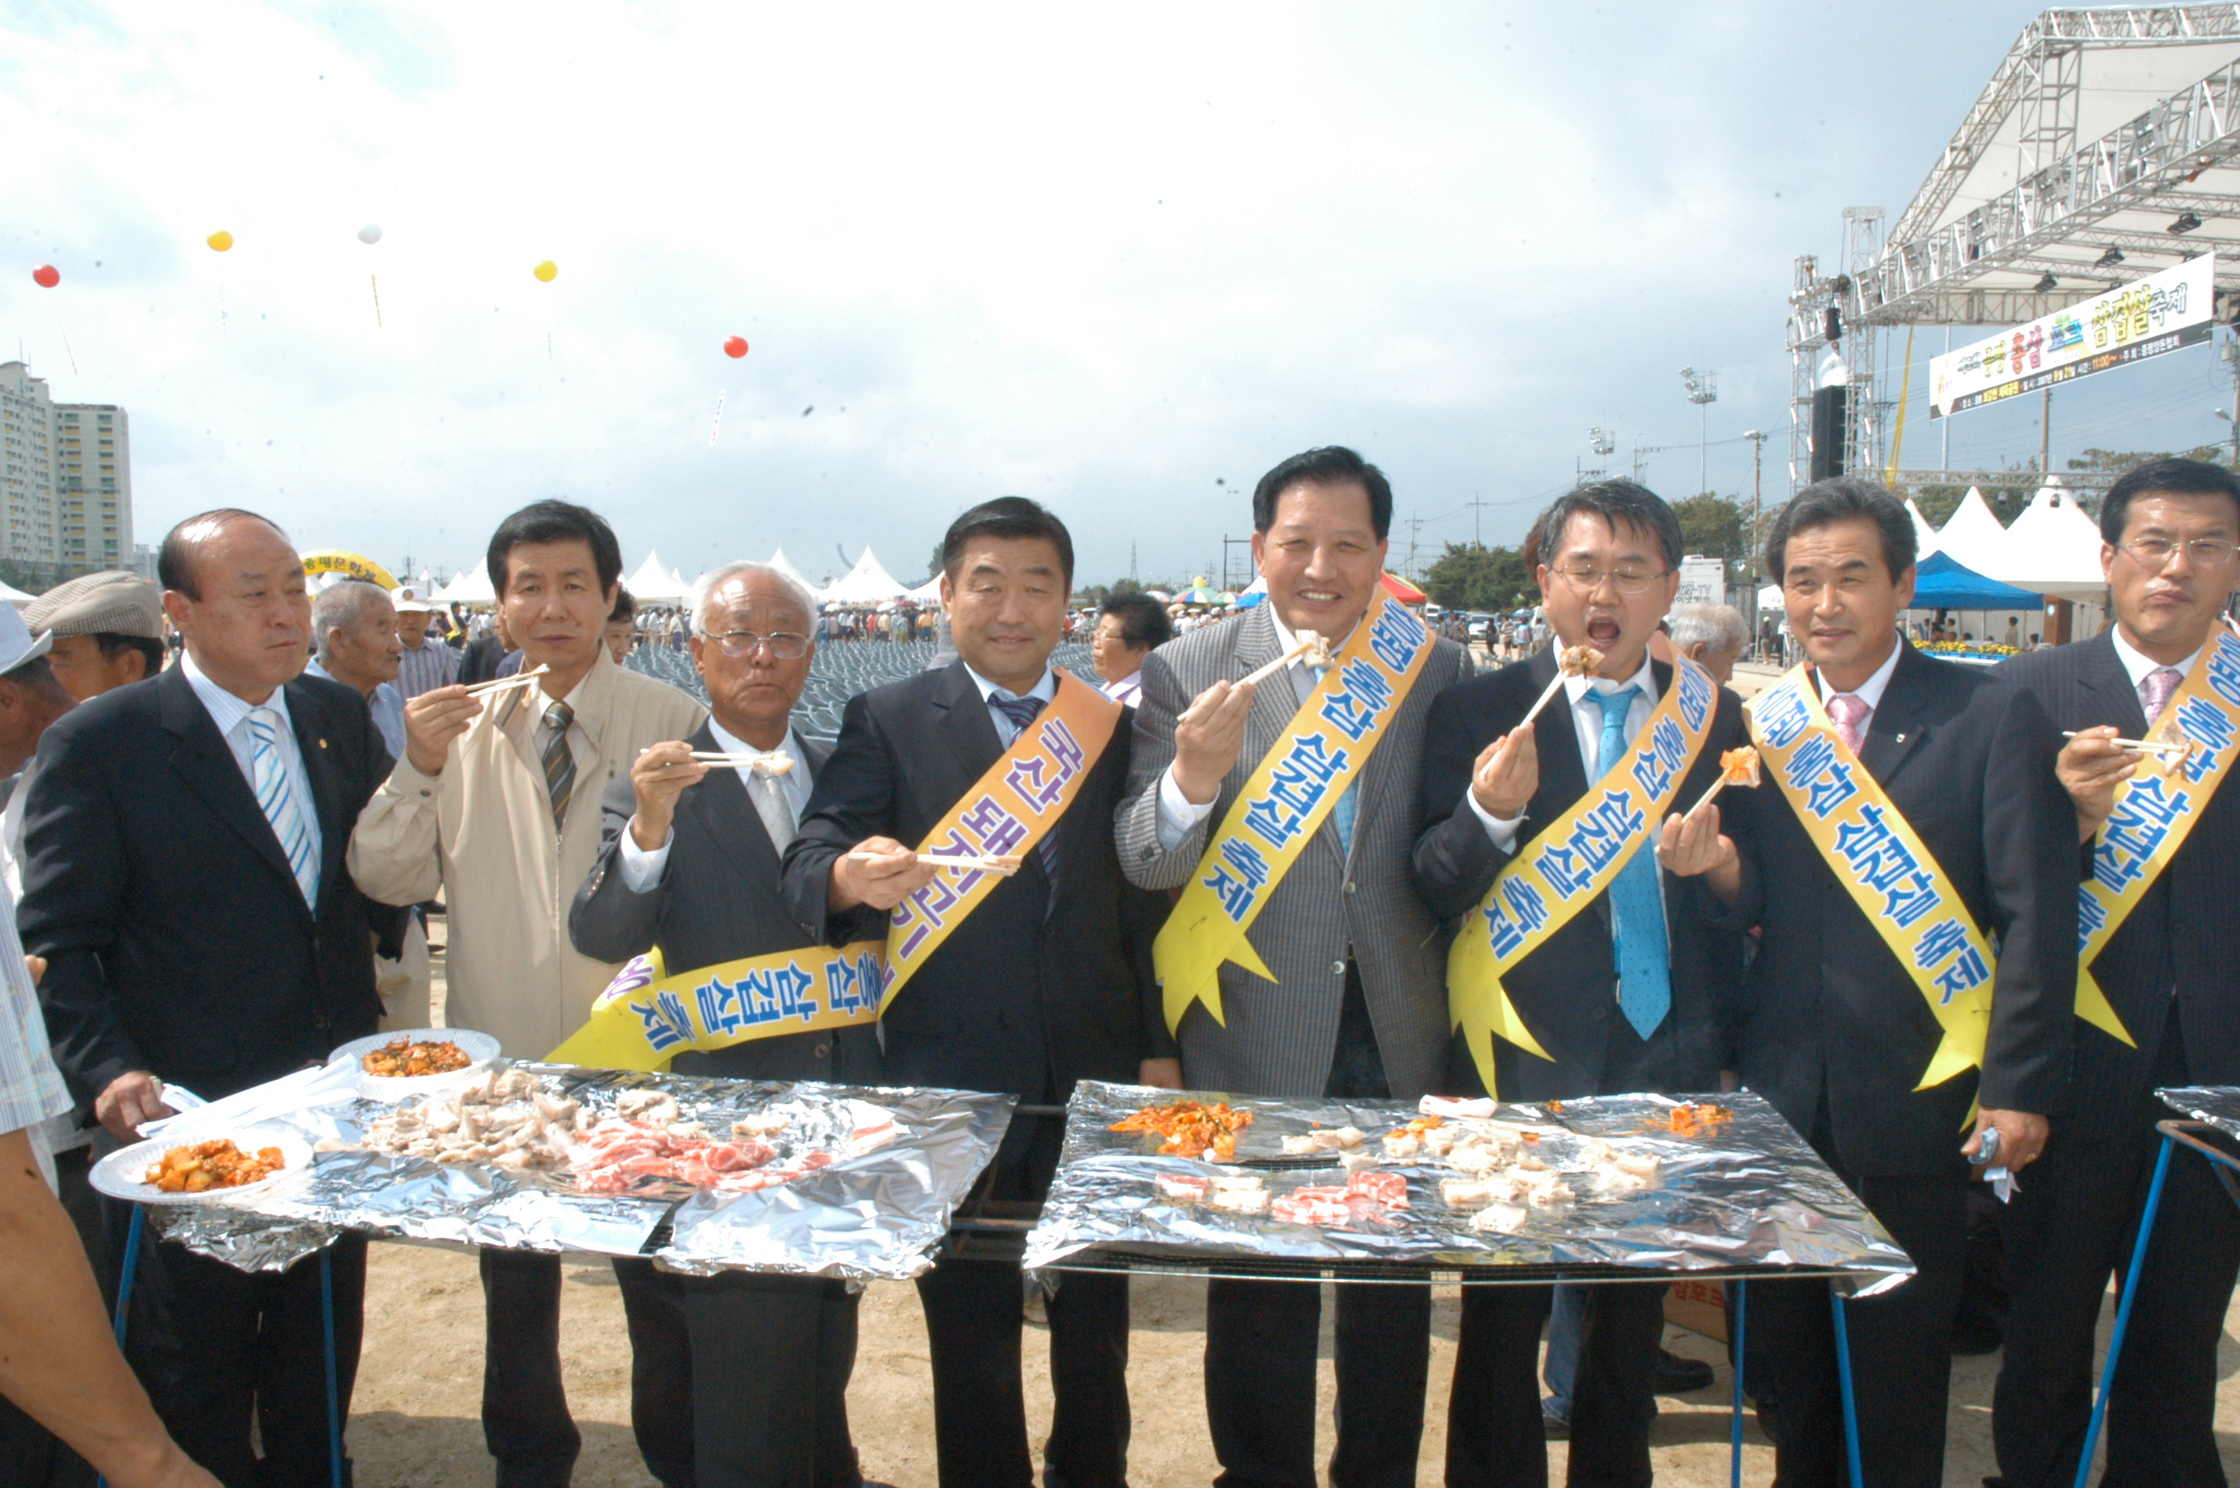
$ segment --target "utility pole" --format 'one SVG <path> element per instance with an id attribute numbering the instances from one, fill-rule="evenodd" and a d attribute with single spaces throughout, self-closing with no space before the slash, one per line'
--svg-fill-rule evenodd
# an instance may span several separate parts
<path id="1" fill-rule="evenodd" d="M 1233 592 L 1244 587 L 1249 587 L 1251 580 L 1249 574 L 1245 585 L 1239 586 L 1230 583 L 1230 566 L 1229 551 L 1232 546 L 1244 546 L 1247 550 L 1247 570 L 1251 565 L 1249 553 L 1251 542 L 1250 538 L 1232 538 L 1224 535 L 1222 539 L 1223 547 L 1221 589 Z"/>
<path id="2" fill-rule="evenodd" d="M 1597 460 L 1597 467 L 1590 472 L 1586 469 L 1582 461 L 1575 460 L 1575 482 L 1583 486 L 1589 479 L 1600 480 L 1607 476 L 1606 457 L 1614 451 L 1615 445 L 1614 434 L 1596 425 L 1589 430 L 1590 451 Z"/>
<path id="3" fill-rule="evenodd" d="M 1472 501 L 1466 504 L 1473 509 L 1474 519 L 1474 545 L 1482 550 L 1482 508 L 1489 504 L 1478 497 L 1482 493 L 1474 492 Z"/>
<path id="4" fill-rule="evenodd" d="M 1748 646 L 1754 653 L 1758 642 L 1758 595 L 1762 582 L 1760 569 L 1761 551 L 1759 536 L 1761 515 L 1762 461 L 1764 446 L 1769 435 L 1763 431 L 1750 430 L 1743 437 L 1753 442 L 1753 489 L 1750 523 L 1747 538 L 1749 604 L 1746 611 L 1750 628 Z"/>
<path id="5" fill-rule="evenodd" d="M 1412 582 L 1420 575 L 1417 566 L 1417 536 L 1423 520 L 1419 515 L 1412 515 L 1408 520 L 1410 530 L 1407 575 Z"/>
<path id="6" fill-rule="evenodd" d="M 1131 581 L 1140 584 L 1140 573 L 1138 567 L 1137 546 L 1136 542 L 1131 542 L 1130 567 L 1129 573 Z"/>
<path id="7" fill-rule="evenodd" d="M 1699 372 L 1690 366 L 1680 370 L 1688 400 L 1699 407 L 1699 494 L 1707 492 L 1707 451 L 1708 439 L 1707 428 L 1708 406 L 1717 399 L 1714 373 L 1709 371 Z"/>

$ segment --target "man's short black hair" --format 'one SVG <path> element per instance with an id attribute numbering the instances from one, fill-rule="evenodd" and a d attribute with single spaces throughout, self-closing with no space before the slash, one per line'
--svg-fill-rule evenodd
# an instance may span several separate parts
<path id="1" fill-rule="evenodd" d="M 1119 618 L 1121 638 L 1131 647 L 1157 648 L 1173 638 L 1173 626 L 1164 606 L 1148 594 L 1138 591 L 1110 596 L 1100 608 L 1100 616 L 1113 616 Z"/>
<path id="2" fill-rule="evenodd" d="M 2194 459 L 2170 458 L 2143 465 L 2125 473 L 2112 485 L 2102 503 L 2099 528 L 2104 541 L 2112 546 L 2121 543 L 2130 505 L 2136 497 L 2149 494 L 2188 495 L 2222 495 L 2233 503 L 2236 519 L 2240 519 L 2240 480 L 2227 468 Z"/>
<path id="3" fill-rule="evenodd" d="M 1552 568 L 1571 518 L 1582 513 L 1600 518 L 1614 533 L 1621 522 L 1654 536 L 1668 571 L 1679 569 L 1683 555 L 1683 539 L 1677 516 L 1662 498 L 1633 480 L 1620 478 L 1582 484 L 1559 498 L 1538 517 L 1532 530 L 1536 537 L 1535 564 Z"/>
<path id="4" fill-rule="evenodd" d="M 162 669 L 163 645 L 157 638 L 109 632 L 91 632 L 91 636 L 104 661 L 113 664 L 126 650 L 137 650 L 144 659 L 144 677 L 153 677 Z"/>
<path id="5" fill-rule="evenodd" d="M 1917 549 L 1915 529 L 1903 502 L 1882 485 L 1866 477 L 1846 475 L 1826 479 L 1805 487 L 1777 513 L 1767 538 L 1765 556 L 1767 573 L 1775 584 L 1783 583 L 1786 548 L 1791 535 L 1861 518 L 1870 519 L 1879 530 L 1888 577 L 1894 584 L 1900 575 L 1915 564 Z"/>
<path id="6" fill-rule="evenodd" d="M 261 522 L 287 541 L 286 533 L 269 519 L 244 509 L 220 508 L 203 512 L 182 520 L 167 533 L 159 548 L 157 563 L 159 584 L 162 589 L 180 592 L 190 600 L 200 602 L 201 596 L 194 572 L 193 539 L 183 535 L 191 529 L 207 526 L 220 527 L 240 517 Z"/>
<path id="7" fill-rule="evenodd" d="M 508 556 L 519 545 L 580 541 L 589 545 L 600 590 L 604 592 L 617 585 L 623 568 L 618 540 L 604 518 L 587 508 L 558 500 L 545 500 L 528 505 L 505 518 L 491 539 L 486 552 L 486 565 L 496 593 L 502 600 L 508 590 Z"/>
<path id="8" fill-rule="evenodd" d="M 608 623 L 633 621 L 637 611 L 637 602 L 626 588 L 617 583 L 615 604 L 608 617 Z"/>
<path id="9" fill-rule="evenodd" d="M 943 538 L 941 553 L 943 570 L 954 585 L 964 549 L 972 539 L 1046 540 L 1055 545 L 1069 591 L 1074 570 L 1074 553 L 1069 532 L 1061 520 L 1038 503 L 1020 496 L 1003 496 L 976 505 L 957 517 Z"/>
<path id="10" fill-rule="evenodd" d="M 1384 473 L 1353 450 L 1339 445 L 1312 449 L 1285 459 L 1261 478 L 1253 493 L 1253 516 L 1255 532 L 1266 533 L 1273 526 L 1278 498 L 1294 484 L 1332 485 L 1359 484 L 1364 488 L 1370 501 L 1372 528 L 1379 541 L 1389 537 L 1393 508 L 1392 490 Z"/>

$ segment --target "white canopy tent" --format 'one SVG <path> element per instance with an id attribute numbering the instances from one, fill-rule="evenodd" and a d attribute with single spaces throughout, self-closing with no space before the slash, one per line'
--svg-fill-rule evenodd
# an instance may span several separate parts
<path id="1" fill-rule="evenodd" d="M 1936 529 L 1930 525 L 1913 498 L 1909 496 L 1904 503 L 1914 528 L 1917 546 L 1916 560 L 1924 559 L 1939 550 L 1941 543 Z"/>
<path id="2" fill-rule="evenodd" d="M 2006 583 L 2008 576 L 2000 570 L 2001 556 L 2007 546 L 2007 534 L 1977 488 L 1971 487 L 1937 536 L 1939 547 L 1962 566 Z"/>
<path id="3" fill-rule="evenodd" d="M 494 605 L 496 601 L 494 587 L 488 574 L 486 561 L 478 561 L 473 569 L 460 574 L 433 596 L 435 601 L 442 604 Z"/>
<path id="4" fill-rule="evenodd" d="M 776 550 L 768 561 L 768 565 L 798 582 L 808 589 L 813 599 L 821 601 L 823 597 L 813 581 L 788 559 L 781 547 Z"/>
<path id="5" fill-rule="evenodd" d="M 2107 587 L 2099 560 L 2101 538 L 2095 522 L 2079 508 L 2074 494 L 2061 485 L 2058 477 L 2051 477 L 2006 532 L 2000 567 L 1984 569 L 1990 576 L 2024 589 L 2071 600 L 2098 601 Z"/>
<path id="6" fill-rule="evenodd" d="M 824 603 L 875 604 L 899 598 L 909 592 L 907 587 L 892 577 L 879 562 L 868 546 L 848 573 L 822 592 L 821 598 Z"/>
<path id="7" fill-rule="evenodd" d="M 637 570 L 622 581 L 623 585 L 640 604 L 681 604 L 687 596 L 688 587 L 678 575 L 661 564 L 656 550 L 649 549 L 647 557 Z"/>
<path id="8" fill-rule="evenodd" d="M 937 573 L 924 584 L 915 589 L 907 591 L 908 597 L 922 604 L 938 605 L 940 601 L 940 587 L 942 575 Z"/>

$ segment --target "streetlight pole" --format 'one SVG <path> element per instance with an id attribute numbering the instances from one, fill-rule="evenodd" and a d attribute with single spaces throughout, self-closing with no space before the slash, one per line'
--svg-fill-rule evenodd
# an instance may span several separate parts
<path id="1" fill-rule="evenodd" d="M 1684 367 L 1680 371 L 1688 399 L 1699 407 L 1699 494 L 1707 492 L 1708 405 L 1717 400 L 1714 372 L 1707 371 L 1699 372 L 1691 367 Z"/>
<path id="2" fill-rule="evenodd" d="M 1762 581 L 1760 569 L 1761 553 L 1759 538 L 1761 516 L 1762 462 L 1763 449 L 1769 435 L 1763 431 L 1750 430 L 1743 437 L 1753 443 L 1753 491 L 1750 523 L 1747 536 L 1750 649 L 1755 652 L 1758 645 L 1758 594 Z"/>

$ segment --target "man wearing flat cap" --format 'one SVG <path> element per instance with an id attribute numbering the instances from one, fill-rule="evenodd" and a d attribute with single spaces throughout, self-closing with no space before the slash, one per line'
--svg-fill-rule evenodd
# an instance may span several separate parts
<path id="1" fill-rule="evenodd" d="M 161 599 L 152 583 L 129 571 L 102 571 L 77 577 L 46 591 L 23 611 L 24 622 L 34 635 L 43 631 L 55 638 L 48 659 L 56 681 L 77 703 L 154 675 L 162 668 L 163 651 Z"/>

